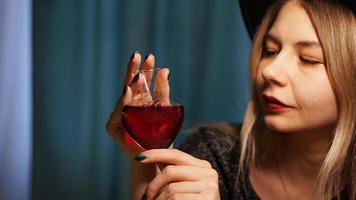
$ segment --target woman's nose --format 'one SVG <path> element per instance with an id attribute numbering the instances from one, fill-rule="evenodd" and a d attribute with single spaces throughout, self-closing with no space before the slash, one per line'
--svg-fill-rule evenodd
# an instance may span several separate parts
<path id="1" fill-rule="evenodd" d="M 262 75 L 263 79 L 271 84 L 272 84 L 280 86 L 284 86 L 286 85 L 288 80 L 287 69 L 291 64 L 290 60 L 292 59 L 286 54 L 288 53 L 281 53 L 277 56 L 271 61 L 266 65 L 264 67 L 262 70 Z"/>

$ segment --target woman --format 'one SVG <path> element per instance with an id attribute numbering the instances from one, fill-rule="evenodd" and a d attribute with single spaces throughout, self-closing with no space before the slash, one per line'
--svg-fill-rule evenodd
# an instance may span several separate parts
<path id="1" fill-rule="evenodd" d="M 135 156 L 136 161 L 132 160 L 132 199 L 140 199 L 142 195 L 148 199 L 310 199 L 356 199 L 356 111 L 356 65 L 356 17 L 352 10 L 335 1 L 315 0 L 303 1 L 278 1 L 271 6 L 259 26 L 254 38 L 251 55 L 251 73 L 253 90 L 242 127 L 227 124 L 209 126 L 200 128 L 186 139 L 180 150 L 172 149 L 159 149 L 145 151 Z M 120 112 L 123 106 L 128 103 L 135 94 L 134 88 L 140 77 L 135 75 L 141 60 L 140 54 L 134 53 L 129 63 L 123 93 L 107 125 L 107 130 L 123 150 L 132 157 L 140 150 L 122 129 Z M 142 64 L 142 68 L 154 68 L 154 55 L 149 55 Z M 168 69 L 161 75 L 164 81 L 160 84 L 167 86 L 162 90 L 168 90 Z M 160 170 L 155 168 L 155 163 L 164 163 Z"/>

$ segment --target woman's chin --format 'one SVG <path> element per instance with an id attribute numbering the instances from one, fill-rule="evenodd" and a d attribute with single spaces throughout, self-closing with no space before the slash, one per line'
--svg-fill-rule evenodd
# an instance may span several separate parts
<path id="1" fill-rule="evenodd" d="M 274 116 L 274 117 L 269 116 L 265 116 L 264 121 L 266 127 L 270 130 L 274 132 L 279 132 L 283 133 L 283 132 L 287 133 L 289 132 L 293 132 L 297 131 L 298 128 L 294 127 L 293 125 L 294 123 L 287 120 L 282 119 Z"/>

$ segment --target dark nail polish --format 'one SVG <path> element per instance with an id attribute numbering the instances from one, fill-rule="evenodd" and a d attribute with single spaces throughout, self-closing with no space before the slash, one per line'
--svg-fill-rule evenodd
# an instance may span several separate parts
<path id="1" fill-rule="evenodd" d="M 127 89 L 127 85 L 125 85 L 122 93 L 124 96 L 126 94 L 128 87 Z"/>
<path id="2" fill-rule="evenodd" d="M 149 54 L 145 57 L 145 60 L 148 60 L 146 59 L 152 55 L 153 57 L 153 54 L 151 53 Z"/>
<path id="3" fill-rule="evenodd" d="M 135 51 L 131 56 L 130 60 L 132 60 L 135 56 L 137 52 L 138 54 L 138 51 Z"/>
<path id="4" fill-rule="evenodd" d="M 148 158 L 148 154 L 142 153 L 140 153 L 136 155 L 135 158 L 136 161 L 140 161 L 144 160 Z"/>
<path id="5" fill-rule="evenodd" d="M 132 82 L 134 83 L 138 81 L 139 79 L 139 73 L 137 73 L 133 79 Z"/>
<path id="6" fill-rule="evenodd" d="M 170 74 L 169 72 L 167 79 L 169 82 L 170 78 Z"/>
<path id="7" fill-rule="evenodd" d="M 142 196 L 141 200 L 147 200 L 147 198 L 146 193 Z"/>

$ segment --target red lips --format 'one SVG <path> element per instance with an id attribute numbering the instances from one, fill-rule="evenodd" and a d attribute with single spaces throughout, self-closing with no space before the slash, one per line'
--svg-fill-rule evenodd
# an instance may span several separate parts
<path id="1" fill-rule="evenodd" d="M 262 97 L 264 100 L 266 109 L 271 110 L 282 110 L 287 108 L 289 107 L 291 107 L 287 105 L 282 102 L 276 98 L 272 96 L 269 96 L 265 94 L 263 94 Z"/>

